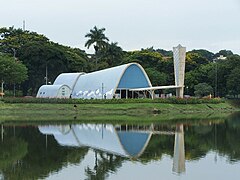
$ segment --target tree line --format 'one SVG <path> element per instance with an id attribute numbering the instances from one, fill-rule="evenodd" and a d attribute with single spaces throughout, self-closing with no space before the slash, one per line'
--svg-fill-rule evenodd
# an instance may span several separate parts
<path id="1" fill-rule="evenodd" d="M 36 95 L 38 88 L 44 84 L 51 84 L 60 73 L 67 72 L 90 72 L 107 68 L 127 63 L 134 62 L 140 63 L 146 71 L 153 85 L 170 85 L 174 84 L 173 56 L 173 52 L 162 49 L 146 48 L 136 51 L 125 51 L 119 46 L 117 42 L 110 42 L 108 37 L 105 34 L 106 28 L 98 28 L 95 26 L 85 36 L 86 40 L 85 47 L 89 48 L 93 45 L 95 52 L 94 54 L 88 54 L 84 51 L 78 48 L 74 48 L 62 45 L 51 41 L 45 36 L 34 32 L 26 31 L 12 27 L 6 28 L 7 27 L 0 28 L 0 81 L 4 83 L 4 89 L 13 90 L 13 85 L 17 84 L 17 88 L 21 95 Z M 223 97 L 228 96 L 237 97 L 240 93 L 240 56 L 231 52 L 230 50 L 222 50 L 217 53 L 213 53 L 207 50 L 202 49 L 187 51 L 186 59 L 185 94 L 200 96 L 205 96 L 211 94 L 216 97 L 218 96 Z M 166 90 L 158 93 L 169 93 L 173 90 Z"/>

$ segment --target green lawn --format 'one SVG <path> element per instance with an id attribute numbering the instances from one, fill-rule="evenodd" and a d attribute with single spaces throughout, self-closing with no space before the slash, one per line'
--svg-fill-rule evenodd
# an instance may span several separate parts
<path id="1" fill-rule="evenodd" d="M 211 104 L 175 104 L 153 103 L 138 103 L 116 104 L 78 104 L 76 108 L 74 108 L 73 104 L 24 104 L 19 103 L 15 104 L 0 103 L 0 121 L 22 121 L 26 122 L 33 121 L 74 121 L 72 122 L 81 121 L 104 121 L 111 122 L 134 121 L 138 122 L 155 121 L 174 120 L 183 119 L 193 119 L 216 118 L 224 117 L 238 110 L 227 103 Z"/>

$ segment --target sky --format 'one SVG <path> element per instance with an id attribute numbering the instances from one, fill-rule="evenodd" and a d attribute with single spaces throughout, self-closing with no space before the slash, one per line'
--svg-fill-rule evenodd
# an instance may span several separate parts
<path id="1" fill-rule="evenodd" d="M 84 45 L 87 40 L 85 36 L 95 25 L 99 28 L 106 28 L 105 35 L 109 38 L 110 42 L 118 42 L 119 46 L 128 51 L 151 47 L 169 50 L 174 46 L 180 44 L 186 47 L 188 51 L 195 49 L 206 49 L 215 53 L 222 49 L 232 50 L 235 54 L 240 54 L 240 0 L 0 0 L 0 27 L 8 27 L 13 26 L 17 28 L 22 28 L 24 20 L 26 30 L 33 31 L 46 36 L 52 41 L 68 46 L 80 48 L 90 53 L 93 52 L 93 49 L 85 49 Z"/>

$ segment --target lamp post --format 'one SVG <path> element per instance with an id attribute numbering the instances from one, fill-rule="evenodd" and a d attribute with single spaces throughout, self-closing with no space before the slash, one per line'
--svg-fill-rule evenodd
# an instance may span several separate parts
<path id="1" fill-rule="evenodd" d="M 48 82 L 48 67 L 46 62 L 45 75 L 45 83 L 47 86 Z"/>
<path id="2" fill-rule="evenodd" d="M 213 61 L 215 64 L 215 97 L 219 96 L 218 95 L 218 91 L 217 93 L 218 89 L 217 87 L 218 85 L 218 70 L 217 63 L 217 59 L 214 59 Z"/>
<path id="3" fill-rule="evenodd" d="M 104 89 L 105 87 L 103 82 L 101 87 L 102 95 L 102 99 L 105 99 L 106 98 L 106 94 L 104 94 Z"/>
<path id="4" fill-rule="evenodd" d="M 16 49 L 14 48 L 12 48 L 13 53 L 15 61 L 16 63 Z M 14 88 L 13 92 L 14 94 L 14 98 L 16 95 L 16 89 L 15 85 L 16 86 L 14 81 Z"/>
<path id="5" fill-rule="evenodd" d="M 4 82 L 2 79 L 1 86 L 1 93 L 2 99 L 4 94 L 4 88 L 3 90 L 4 86 L 3 88 Z"/>

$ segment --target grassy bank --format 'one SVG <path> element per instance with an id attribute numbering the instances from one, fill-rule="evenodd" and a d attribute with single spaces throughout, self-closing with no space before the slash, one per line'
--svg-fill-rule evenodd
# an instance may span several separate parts
<path id="1" fill-rule="evenodd" d="M 217 118 L 224 117 L 237 110 L 233 106 L 226 102 L 220 103 L 182 104 L 153 103 L 131 103 L 109 104 L 77 104 L 76 109 L 73 104 L 53 104 L 41 103 L 37 104 L 33 103 L 17 103 L 13 104 L 5 103 L 0 103 L 0 112 L 1 114 L 0 121 L 60 121 L 74 121 L 72 122 L 81 121 L 105 121 L 109 122 L 118 121 L 136 121 L 140 122 L 151 121 L 174 120 L 179 119 L 192 119 Z"/>
<path id="2" fill-rule="evenodd" d="M 165 98 L 147 99 L 149 98 L 143 99 L 69 99 L 49 98 L 18 98 L 8 97 L 6 98 L 0 99 L 1 102 L 13 104 L 19 103 L 48 104 L 124 104 L 145 103 L 155 103 L 176 104 L 207 104 L 215 104 L 224 103 L 225 101 L 224 99 L 216 98 L 208 99 L 210 98 L 183 98 L 185 99 L 173 97 L 171 98 Z"/>

